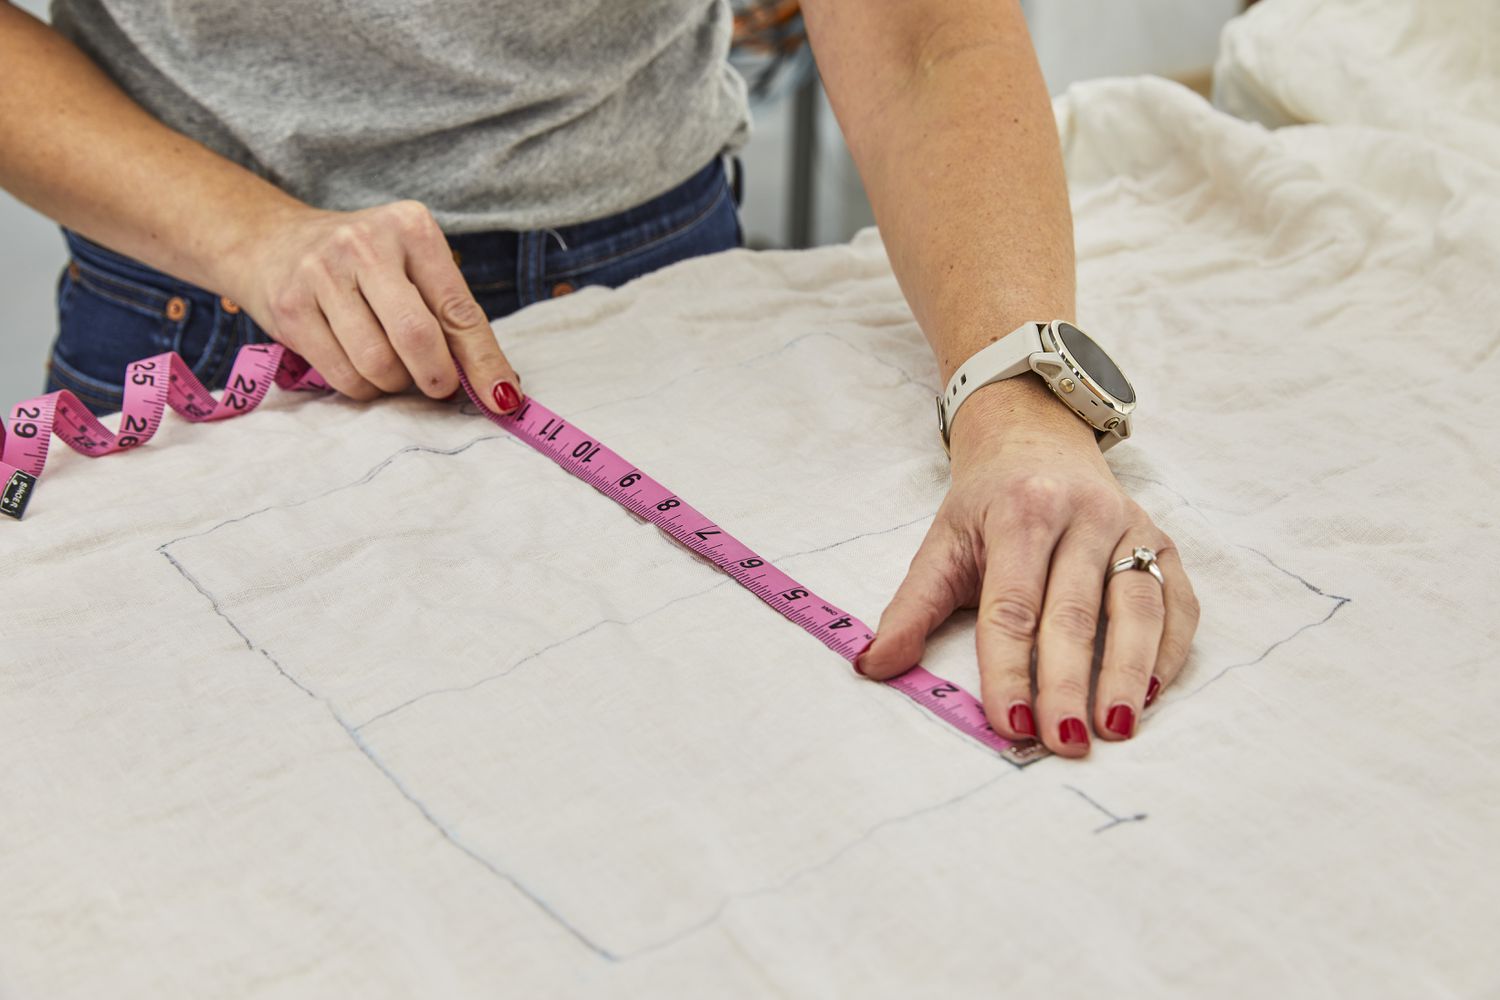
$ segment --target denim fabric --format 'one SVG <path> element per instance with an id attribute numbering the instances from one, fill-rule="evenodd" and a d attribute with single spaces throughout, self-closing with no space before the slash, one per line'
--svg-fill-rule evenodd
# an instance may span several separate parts
<path id="1" fill-rule="evenodd" d="M 239 346 L 271 339 L 233 302 L 100 246 L 64 228 L 72 259 L 57 284 L 59 331 L 49 365 L 47 392 L 68 389 L 98 415 L 120 409 L 125 366 L 135 360 L 170 350 L 178 352 L 207 386 L 221 388 Z M 723 161 L 718 157 L 688 180 L 657 198 L 608 218 L 548 230 L 500 231 L 452 235 L 448 239 L 463 275 L 489 318 L 494 319 L 531 304 L 590 285 L 613 287 L 677 261 L 744 245 L 739 213 L 739 163 L 732 184 Z"/>

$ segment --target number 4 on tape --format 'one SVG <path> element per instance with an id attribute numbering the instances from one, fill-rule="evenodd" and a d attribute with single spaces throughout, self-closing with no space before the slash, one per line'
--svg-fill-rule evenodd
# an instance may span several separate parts
<path id="1" fill-rule="evenodd" d="M 92 458 L 138 447 L 155 435 L 168 406 L 192 422 L 220 420 L 249 412 L 259 405 L 273 383 L 287 389 L 328 388 L 302 358 L 277 345 L 249 345 L 238 353 L 222 399 L 215 399 L 176 353 L 168 353 L 133 363 L 127 368 L 120 433 L 109 432 L 70 392 L 62 391 L 22 403 L 13 409 L 8 435 L 0 426 L 0 477 L 6 484 L 0 496 L 0 513 L 19 520 L 33 496 L 53 433 L 75 450 Z M 852 663 L 867 647 L 875 634 L 866 624 L 800 585 L 640 469 L 532 398 L 508 417 L 494 414 L 482 403 L 461 369 L 462 386 L 484 415 L 571 474 L 587 482 L 616 503 L 659 527 L 683 546 L 705 558 L 790 621 Z M 1013 763 L 1021 766 L 1048 754 L 1036 741 L 1014 742 L 990 728 L 981 704 L 972 694 L 916 665 L 883 683 L 898 690 L 956 730 Z"/>

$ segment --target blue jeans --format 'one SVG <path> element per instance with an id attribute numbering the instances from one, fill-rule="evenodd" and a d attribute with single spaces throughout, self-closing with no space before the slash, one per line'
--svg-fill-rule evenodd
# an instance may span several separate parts
<path id="1" fill-rule="evenodd" d="M 68 388 L 97 415 L 120 409 L 125 368 L 130 362 L 170 350 L 180 354 L 203 384 L 221 388 L 240 346 L 271 340 L 234 302 L 104 248 L 64 228 L 72 258 L 59 280 L 57 291 L 59 330 L 48 367 L 47 392 Z M 491 319 L 589 285 L 615 286 L 679 260 L 744 245 L 739 215 L 739 164 L 732 186 L 722 158 L 717 158 L 675 189 L 621 213 L 598 220 L 546 230 L 485 232 L 449 236 L 450 247 L 476 299 Z"/>

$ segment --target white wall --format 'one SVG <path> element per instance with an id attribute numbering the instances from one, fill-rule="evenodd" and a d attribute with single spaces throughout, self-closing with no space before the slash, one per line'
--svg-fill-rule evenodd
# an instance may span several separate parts
<path id="1" fill-rule="evenodd" d="M 1071 83 L 1084 78 L 1149 73 L 1171 77 L 1207 70 L 1212 64 L 1223 25 L 1244 8 L 1243 0 L 1022 0 L 1042 68 L 1052 92 L 1058 95 Z"/>
<path id="2" fill-rule="evenodd" d="M 756 109 L 752 140 L 741 156 L 747 177 L 742 216 L 748 242 L 753 246 L 785 247 L 789 241 L 786 204 L 790 173 L 790 155 L 791 99 Z M 854 164 L 825 95 L 820 88 L 813 210 L 812 238 L 814 245 L 845 241 L 862 227 L 875 223 Z"/>
<path id="3" fill-rule="evenodd" d="M 1243 0 L 1021 0 L 1050 92 L 1060 94 L 1072 83 L 1085 78 L 1148 73 L 1178 77 L 1206 71 L 1212 67 L 1222 26 L 1244 7 Z M 743 212 L 748 237 L 756 244 L 778 246 L 787 243 L 783 198 L 788 177 L 790 100 L 757 110 L 755 134 L 744 155 L 748 182 Z M 821 106 L 818 183 L 815 190 L 814 243 L 841 242 L 874 220 L 855 168 L 825 98 Z"/>

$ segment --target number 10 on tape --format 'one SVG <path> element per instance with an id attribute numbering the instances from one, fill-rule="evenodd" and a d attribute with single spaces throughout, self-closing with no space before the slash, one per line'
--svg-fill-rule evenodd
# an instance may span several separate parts
<path id="1" fill-rule="evenodd" d="M 484 406 L 462 373 L 463 386 L 481 413 L 525 443 L 634 514 L 658 526 L 680 544 L 707 559 L 756 596 L 851 663 L 873 641 L 873 631 L 862 621 L 806 589 L 636 466 L 532 398 L 511 416 L 497 416 Z M 1015 742 L 1002 737 L 989 726 L 980 701 L 960 687 L 917 666 L 886 682 L 956 729 L 1020 766 L 1050 754 L 1036 741 Z"/>
<path id="2" fill-rule="evenodd" d="M 75 450 L 92 458 L 140 447 L 154 436 L 169 407 L 191 422 L 216 421 L 250 412 L 260 404 L 273 383 L 284 389 L 327 389 L 327 385 L 304 360 L 279 345 L 254 344 L 239 350 L 222 397 L 217 400 L 195 377 L 180 356 L 171 352 L 132 363 L 127 369 L 119 433 L 108 430 L 68 391 L 57 392 L 21 403 L 12 410 L 8 434 L 0 425 L 0 514 L 20 520 L 35 492 L 53 433 Z M 866 624 L 802 586 L 637 467 L 532 398 L 510 417 L 493 414 L 479 399 L 462 370 L 459 377 L 470 398 L 490 420 L 634 514 L 658 526 L 680 544 L 707 559 L 773 609 L 852 663 L 870 644 L 874 633 Z M 1010 742 L 989 727 L 980 702 L 967 691 L 917 666 L 884 681 L 960 732 L 1020 766 L 1049 754 L 1038 742 Z"/>

